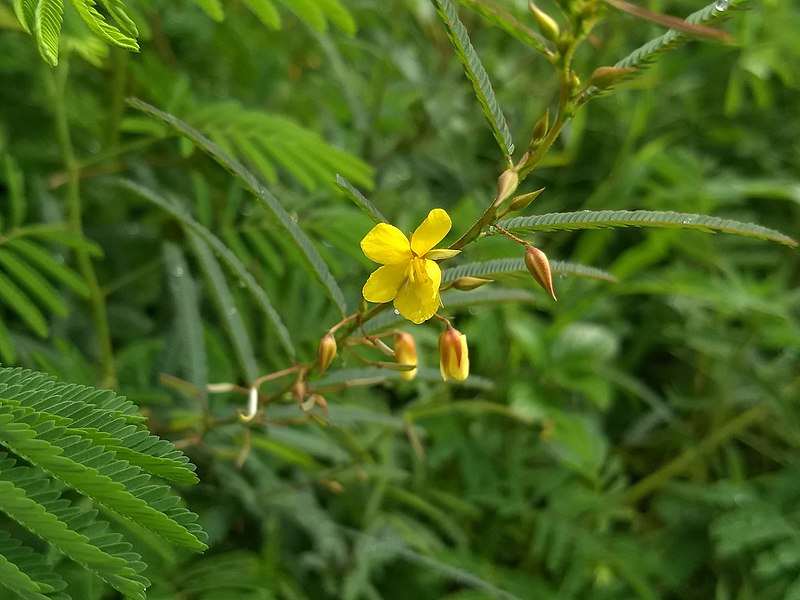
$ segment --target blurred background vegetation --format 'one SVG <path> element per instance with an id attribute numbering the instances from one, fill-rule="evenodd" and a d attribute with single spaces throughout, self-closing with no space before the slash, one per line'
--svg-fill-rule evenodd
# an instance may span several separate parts
<path id="1" fill-rule="evenodd" d="M 327 393 L 329 425 L 305 418 L 291 400 L 267 407 L 268 425 L 246 429 L 230 418 L 246 403 L 242 394 L 206 394 L 206 383 L 249 381 L 290 364 L 285 345 L 244 281 L 225 274 L 197 232 L 213 231 L 251 272 L 281 317 L 302 361 L 313 361 L 319 339 L 340 316 L 277 223 L 231 175 L 164 126 L 124 103 L 135 96 L 188 122 L 252 168 L 316 244 L 353 308 L 370 267 L 357 245 L 372 223 L 335 187 L 335 173 L 344 174 L 399 228 L 410 231 L 433 206 L 449 210 L 457 233 L 468 228 L 494 195 L 494 181 L 505 166 L 432 7 L 423 0 L 332 0 L 283 3 L 137 0 L 126 3 L 139 29 L 140 54 L 102 45 L 67 6 L 58 67 L 48 67 L 3 0 L 0 22 L 0 359 L 76 383 L 112 386 L 142 407 L 152 431 L 175 440 L 197 465 L 201 483 L 183 494 L 210 536 L 208 552 L 198 557 L 142 543 L 153 600 L 588 598 L 800 599 L 800 255 L 785 245 L 721 234 L 631 229 L 541 234 L 535 240 L 552 260 L 572 260 L 610 271 L 619 283 L 558 277 L 556 304 L 528 278 L 505 282 L 505 291 L 449 309 L 470 341 L 471 377 L 461 385 L 442 384 L 437 371 L 436 326 L 403 326 L 416 337 L 423 369 L 413 383 L 380 371 L 380 384 Z M 531 212 L 619 209 L 675 210 L 752 221 L 800 237 L 800 5 L 763 0 L 747 4 L 722 25 L 735 43 L 693 42 L 663 57 L 640 78 L 583 107 L 524 190 L 546 187 Z M 464 4 L 458 9 L 519 142 L 558 94 L 556 73 L 542 58 Z M 581 76 L 619 59 L 664 29 L 622 13 L 611 12 L 575 57 Z M 78 599 L 116 597 L 85 572 L 64 561 L 58 567 Z M 322 385 L 377 375 L 346 356 L 335 363 Z M 510 241 L 493 237 L 471 247 L 469 259 L 509 256 Z M 649 0 L 649 9 L 683 16 L 703 6 L 694 0 Z M 100 343 L 95 288 L 105 300 L 111 352 Z M 524 1 L 500 3 L 534 28 Z M 83 234 L 70 211 L 80 198 Z M 425 453 L 419 458 L 406 434 L 411 429 Z M 92 261 L 98 280 L 87 281 L 86 261 Z M 197 222 L 191 234 L 176 213 Z"/>

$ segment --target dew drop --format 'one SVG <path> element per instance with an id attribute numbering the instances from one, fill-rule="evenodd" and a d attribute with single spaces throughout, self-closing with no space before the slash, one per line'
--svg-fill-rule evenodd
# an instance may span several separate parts
<path id="1" fill-rule="evenodd" d="M 184 269 L 181 267 L 175 267 L 177 268 L 173 269 L 173 273 L 172 273 L 174 277 L 182 277 L 184 274 Z"/>
<path id="2" fill-rule="evenodd" d="M 723 11 L 728 9 L 729 8 L 730 0 L 718 0 L 715 5 L 715 10 L 718 11 Z"/>
<path id="3" fill-rule="evenodd" d="M 393 311 L 395 315 L 400 315 L 400 314 L 399 310 L 395 309 Z"/>

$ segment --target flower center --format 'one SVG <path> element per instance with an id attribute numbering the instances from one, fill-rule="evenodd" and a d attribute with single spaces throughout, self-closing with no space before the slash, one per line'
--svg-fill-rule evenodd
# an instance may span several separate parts
<path id="1" fill-rule="evenodd" d="M 429 277 L 425 268 L 425 260 L 416 256 L 414 256 L 409 262 L 408 268 L 406 273 L 409 283 L 424 282 L 428 282 Z"/>

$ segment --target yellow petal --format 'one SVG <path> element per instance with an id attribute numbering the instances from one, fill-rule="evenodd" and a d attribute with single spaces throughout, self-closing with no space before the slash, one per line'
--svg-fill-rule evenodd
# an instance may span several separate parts
<path id="1" fill-rule="evenodd" d="M 399 229 L 389 224 L 381 223 L 375 226 L 362 240 L 360 244 L 363 252 L 370 259 L 380 264 L 393 265 L 408 261 L 412 257 L 409 241 Z"/>
<path id="2" fill-rule="evenodd" d="M 437 263 L 425 259 L 424 264 L 427 278 L 418 278 L 414 281 L 406 280 L 397 293 L 394 303 L 395 307 L 403 317 L 417 324 L 421 323 L 431 318 L 436 312 L 440 306 L 439 289 L 441 282 L 441 271 Z"/>
<path id="3" fill-rule="evenodd" d="M 405 280 L 406 276 L 407 262 L 395 265 L 387 265 L 379 268 L 373 272 L 363 287 L 362 292 L 363 297 L 369 302 L 380 303 L 388 302 L 394 299 L 397 294 L 399 289 Z"/>
<path id="4" fill-rule="evenodd" d="M 422 257 L 437 245 L 447 234 L 451 227 L 451 220 L 447 212 L 442 209 L 437 208 L 430 211 L 427 217 L 415 231 L 411 240 L 411 248 L 417 256 Z"/>

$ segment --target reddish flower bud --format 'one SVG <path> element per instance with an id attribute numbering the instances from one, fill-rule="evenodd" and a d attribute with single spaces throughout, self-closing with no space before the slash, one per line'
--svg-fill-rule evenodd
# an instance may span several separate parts
<path id="1" fill-rule="evenodd" d="M 394 336 L 394 344 L 395 358 L 399 364 L 412 365 L 417 366 L 418 361 L 414 337 L 410 334 L 403 332 L 397 332 Z M 417 368 L 399 372 L 402 378 L 409 381 L 414 379 L 417 373 Z"/>
<path id="2" fill-rule="evenodd" d="M 441 334 L 439 340 L 440 362 L 440 371 L 444 381 L 452 378 L 458 381 L 463 381 L 468 377 L 469 371 L 469 362 L 467 341 L 465 335 L 448 325 L 447 329 Z"/>
<path id="3" fill-rule="evenodd" d="M 537 282 L 542 287 L 552 296 L 554 300 L 557 300 L 554 292 L 550 267 L 548 259 L 544 252 L 528 244 L 526 250 L 524 260 L 528 270 Z"/>

